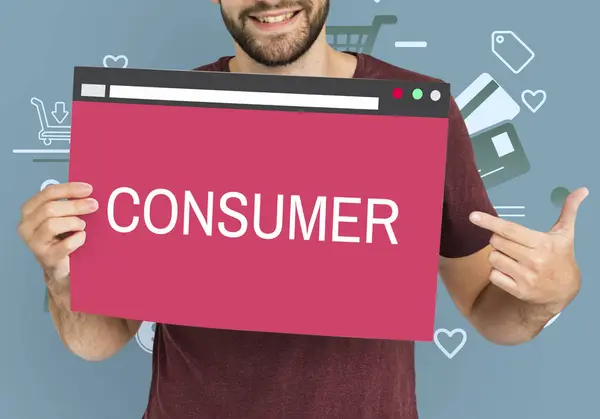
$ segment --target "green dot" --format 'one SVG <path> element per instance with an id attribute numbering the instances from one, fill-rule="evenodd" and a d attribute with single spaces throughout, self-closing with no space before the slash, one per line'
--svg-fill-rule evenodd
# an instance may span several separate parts
<path id="1" fill-rule="evenodd" d="M 567 197 L 570 193 L 570 192 L 567 188 L 563 187 L 557 187 L 551 191 L 550 199 L 553 205 L 557 207 L 562 207 Z"/>
<path id="2" fill-rule="evenodd" d="M 423 96 L 423 92 L 422 90 L 417 88 L 413 90 L 412 95 L 415 100 L 420 100 Z"/>

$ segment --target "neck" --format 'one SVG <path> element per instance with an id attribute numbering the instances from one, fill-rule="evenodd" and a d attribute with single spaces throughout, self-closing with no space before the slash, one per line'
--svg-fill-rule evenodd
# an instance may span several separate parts
<path id="1" fill-rule="evenodd" d="M 330 46 L 326 41 L 325 28 L 310 49 L 299 59 L 295 62 L 285 67 L 267 67 L 258 63 L 251 58 L 235 43 L 236 55 L 229 61 L 230 72 L 304 76 L 315 77 L 327 77 L 352 78 L 356 68 L 356 59 L 354 56 L 337 51 Z"/>

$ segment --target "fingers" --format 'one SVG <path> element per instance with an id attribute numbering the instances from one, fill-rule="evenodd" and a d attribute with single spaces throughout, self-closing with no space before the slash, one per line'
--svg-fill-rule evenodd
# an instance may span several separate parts
<path id="1" fill-rule="evenodd" d="M 39 206 L 23 220 L 19 228 L 19 233 L 26 242 L 29 242 L 36 231 L 49 220 L 56 220 L 93 213 L 98 207 L 98 202 L 91 198 L 63 201 L 52 201 L 46 202 Z M 51 229 L 61 229 L 66 223 L 73 222 L 73 220 L 68 221 L 54 221 L 43 231 L 48 231 L 55 232 Z M 55 233 L 55 235 L 61 234 L 72 230 L 63 230 Z M 43 240 L 49 240 L 46 236 Z"/>
<path id="2" fill-rule="evenodd" d="M 86 237 L 85 231 L 78 231 L 70 236 L 52 245 L 48 252 L 48 256 L 54 260 L 60 260 L 65 258 L 84 244 Z"/>
<path id="3" fill-rule="evenodd" d="M 553 227 L 551 231 L 559 232 L 574 232 L 574 230 L 577 213 L 581 204 L 589 194 L 588 188 L 579 188 L 571 193 L 567 198 L 562 208 L 561 213 L 556 223 Z"/>
<path id="4" fill-rule="evenodd" d="M 84 229 L 86 223 L 78 217 L 72 216 L 71 217 L 55 218 L 46 219 L 29 239 L 27 243 L 31 250 L 45 270 L 52 269 L 59 263 L 61 259 L 67 256 L 82 244 L 85 237 Z M 70 236 L 65 234 L 71 232 Z"/>
<path id="5" fill-rule="evenodd" d="M 527 264 L 532 255 L 534 249 L 509 240 L 497 234 L 493 234 L 490 240 L 490 243 L 493 248 L 498 251 L 523 264 Z"/>
<path id="6" fill-rule="evenodd" d="M 531 230 L 516 223 L 512 222 L 481 212 L 472 212 L 469 218 L 471 222 L 480 227 L 486 229 L 503 237 L 509 240 L 525 246 L 533 248 L 537 247 L 544 237 L 544 233 Z"/>
<path id="7" fill-rule="evenodd" d="M 492 267 L 511 278 L 516 285 L 530 281 L 535 275 L 533 271 L 504 254 L 494 250 L 495 251 L 490 252 L 489 261 Z"/>
<path id="8" fill-rule="evenodd" d="M 69 235 L 66 233 L 73 233 L 84 230 L 86 223 L 81 219 L 75 216 L 68 216 L 70 217 L 49 218 L 43 221 L 35 231 L 31 238 L 31 242 L 39 246 L 44 245 L 50 245 L 58 241 L 66 239 Z"/>
<path id="9" fill-rule="evenodd" d="M 53 185 L 48 186 L 30 199 L 21 207 L 21 218 L 25 219 L 42 205 L 50 201 L 54 201 L 62 199 L 79 199 L 88 197 L 92 191 L 91 185 L 85 183 L 75 182 Z"/>
<path id="10" fill-rule="evenodd" d="M 66 184 L 50 185 L 26 202 L 21 209 L 22 218 L 18 228 L 19 235 L 28 246 L 42 267 L 45 273 L 51 277 L 56 276 L 62 278 L 68 275 L 69 255 L 85 242 L 85 223 L 79 216 L 95 212 L 98 208 L 97 201 L 89 197 L 92 190 L 90 185 L 79 183 L 68 183 Z"/>
<path id="11" fill-rule="evenodd" d="M 523 269 L 527 269 L 521 265 L 519 265 L 516 261 L 497 251 L 492 251 L 489 255 L 489 260 L 492 267 L 489 277 L 490 282 L 499 288 L 519 299 L 522 297 L 521 286 L 517 278 L 521 278 L 526 274 Z"/>
<path id="12" fill-rule="evenodd" d="M 520 294 L 518 286 L 516 282 L 511 278 L 505 274 L 498 270 L 493 269 L 490 274 L 489 278 L 491 283 L 501 289 L 517 298 L 520 298 Z"/>
<path id="13" fill-rule="evenodd" d="M 85 243 L 86 235 L 85 231 L 78 231 L 64 239 L 56 242 L 50 245 L 46 245 L 36 256 L 38 260 L 48 276 L 52 278 L 56 276 L 56 269 L 60 270 L 61 265 L 69 255 L 79 248 Z M 62 277 L 67 271 L 58 276 Z"/>

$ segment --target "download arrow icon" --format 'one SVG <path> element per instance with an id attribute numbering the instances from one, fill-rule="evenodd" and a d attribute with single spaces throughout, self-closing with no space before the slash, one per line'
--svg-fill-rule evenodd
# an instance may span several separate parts
<path id="1" fill-rule="evenodd" d="M 59 124 L 60 124 L 66 119 L 69 114 L 69 112 L 64 108 L 66 107 L 65 102 L 55 102 L 55 106 L 52 115 L 57 122 Z"/>

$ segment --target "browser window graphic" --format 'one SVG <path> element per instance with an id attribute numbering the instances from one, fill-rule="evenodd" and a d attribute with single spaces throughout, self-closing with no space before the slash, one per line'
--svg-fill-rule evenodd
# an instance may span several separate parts
<path id="1" fill-rule="evenodd" d="M 235 330 L 361 338 L 431 341 L 433 334 L 444 181 L 450 89 L 448 84 L 179 71 L 76 67 L 74 82 L 69 180 L 92 183 L 100 209 L 86 218 L 87 243 L 71 255 L 72 310 L 177 325 Z"/>

